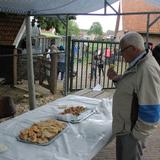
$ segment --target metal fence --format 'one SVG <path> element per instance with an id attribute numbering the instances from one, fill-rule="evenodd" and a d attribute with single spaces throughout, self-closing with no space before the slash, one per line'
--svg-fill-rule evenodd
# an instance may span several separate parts
<path id="1" fill-rule="evenodd" d="M 115 70 L 119 73 L 117 74 L 122 74 L 128 65 L 125 63 L 123 58 L 119 55 L 117 53 L 119 49 L 119 43 L 117 42 L 101 41 L 81 40 L 74 40 L 76 39 L 72 40 L 71 54 L 69 60 L 69 70 L 70 74 L 69 85 L 69 90 L 71 91 L 78 90 L 86 88 L 92 88 L 99 84 L 104 88 L 110 89 L 115 88 L 115 87 L 111 80 L 108 79 L 107 75 L 107 71 L 111 64 L 114 64 Z"/>

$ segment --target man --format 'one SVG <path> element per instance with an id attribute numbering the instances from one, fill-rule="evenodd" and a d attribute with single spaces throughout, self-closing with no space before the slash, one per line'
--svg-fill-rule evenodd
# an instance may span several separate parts
<path id="1" fill-rule="evenodd" d="M 61 79 L 62 81 L 64 76 L 65 70 L 65 56 L 64 47 L 61 45 L 59 48 L 60 53 L 58 55 L 58 64 L 57 75 L 58 78 L 59 74 L 60 72 L 61 74 Z"/>
<path id="2" fill-rule="evenodd" d="M 109 69 L 107 74 L 109 79 L 113 80 L 116 84 L 117 88 L 113 97 L 113 123 L 112 125 L 113 133 L 116 137 L 116 154 L 117 160 L 142 160 L 142 151 L 144 147 L 144 142 L 148 136 L 152 133 L 153 130 L 160 121 L 160 68 L 158 64 L 150 52 L 146 53 L 144 45 L 144 41 L 141 35 L 135 32 L 128 32 L 120 41 L 121 53 L 125 61 L 129 63 L 129 66 L 122 76 L 119 75 L 115 72 L 113 67 Z"/>
<path id="3" fill-rule="evenodd" d="M 58 47 L 56 46 L 55 39 L 54 39 L 52 40 L 51 41 L 51 48 L 50 46 L 51 50 L 51 53 L 58 53 L 59 51 Z"/>

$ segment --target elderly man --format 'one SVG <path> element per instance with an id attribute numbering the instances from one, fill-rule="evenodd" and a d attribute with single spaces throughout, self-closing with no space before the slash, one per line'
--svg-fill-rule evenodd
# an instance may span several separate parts
<path id="1" fill-rule="evenodd" d="M 113 130 L 113 133 L 116 137 L 116 154 L 117 160 L 141 160 L 144 146 L 144 142 L 148 136 L 152 133 L 153 130 L 160 121 L 160 68 L 158 64 L 150 52 L 146 53 L 144 46 L 144 41 L 141 35 L 135 32 L 128 32 L 120 41 L 120 45 L 121 51 L 119 52 L 123 57 L 129 64 L 128 68 L 123 75 L 119 75 L 115 72 L 113 67 L 109 69 L 107 74 L 109 78 L 114 81 L 117 88 L 114 95 L 113 100 L 113 122 L 112 126 Z"/>

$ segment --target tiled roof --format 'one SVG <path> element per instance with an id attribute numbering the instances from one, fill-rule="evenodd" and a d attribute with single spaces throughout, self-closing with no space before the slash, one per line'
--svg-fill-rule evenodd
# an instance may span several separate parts
<path id="1" fill-rule="evenodd" d="M 147 24 L 147 15 L 125 15 L 127 16 L 122 16 L 122 26 L 124 31 L 131 31 L 146 32 Z M 150 3 L 148 3 L 143 0 L 122 0 L 122 11 L 125 12 L 134 12 L 155 11 L 159 11 L 160 9 L 160 7 L 155 7 L 154 5 L 150 5 Z M 160 20 L 159 20 L 150 28 L 149 32 L 152 33 L 160 33 Z M 150 23 L 157 17 L 160 15 L 151 15 L 150 18 Z"/>
<path id="2" fill-rule="evenodd" d="M 17 35 L 22 24 L 24 20 L 24 16 L 16 15 L 12 14 L 8 14 L 0 13 L 0 45 L 12 45 Z"/>

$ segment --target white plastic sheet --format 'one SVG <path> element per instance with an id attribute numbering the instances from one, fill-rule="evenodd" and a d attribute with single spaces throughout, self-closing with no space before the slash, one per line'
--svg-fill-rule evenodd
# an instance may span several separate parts
<path id="1" fill-rule="evenodd" d="M 47 14 L 74 14 L 83 13 L 83 14 L 91 12 L 104 8 L 104 0 L 61 0 L 18 0 L 0 0 L 0 10 L 1 12 L 5 12 L 21 14 L 26 14 L 30 13 L 35 15 L 40 14 L 46 15 Z M 157 6 L 160 4 L 160 0 L 144 0 L 149 3 L 148 4 Z M 118 1 L 119 0 L 107 0 L 108 3 L 112 4 Z"/>
<path id="2" fill-rule="evenodd" d="M 92 159 L 103 146 L 108 142 L 111 137 L 112 131 L 111 129 L 112 125 L 112 117 L 111 113 L 112 109 L 111 107 L 112 101 L 111 99 L 106 99 L 100 100 L 98 99 L 88 98 L 80 96 L 68 96 L 63 98 L 62 98 L 47 104 L 43 106 L 32 111 L 30 111 L 13 119 L 7 121 L 0 124 L 0 142 L 8 146 L 8 150 L 6 152 L 0 153 L 0 160 L 36 160 L 34 159 L 43 160 L 87 160 Z M 30 126 L 34 122 L 38 122 L 38 121 L 56 117 L 56 116 L 59 111 L 58 105 L 69 105 L 84 105 L 89 108 L 95 108 L 97 112 L 80 123 L 76 124 L 70 124 L 67 130 L 51 144 L 47 146 L 41 146 L 23 143 L 16 140 L 16 136 L 18 136 L 19 132 L 23 129 Z"/>
<path id="3" fill-rule="evenodd" d="M 104 7 L 104 0 L 44 0 L 4 0 L 0 0 L 0 11 L 5 12 L 15 13 L 22 14 L 29 14 L 27 13 L 36 14 L 44 14 L 42 15 L 49 14 L 64 14 L 69 13 L 67 14 L 80 13 L 87 13 L 95 11 Z M 110 3 L 111 4 L 117 1 L 118 0 L 107 0 L 109 4 Z"/>

